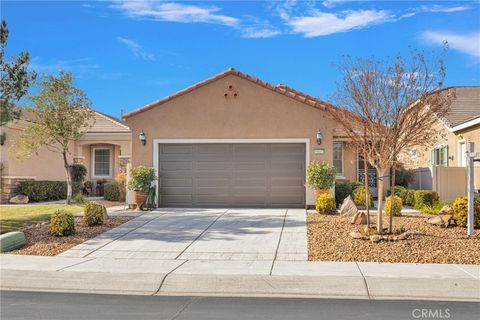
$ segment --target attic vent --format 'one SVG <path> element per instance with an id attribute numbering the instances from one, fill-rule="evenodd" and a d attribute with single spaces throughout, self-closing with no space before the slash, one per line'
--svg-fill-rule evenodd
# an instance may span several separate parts
<path id="1" fill-rule="evenodd" d="M 238 92 L 231 83 L 227 88 L 225 94 L 224 92 L 224 96 L 226 99 L 233 98 L 237 98 L 239 94 L 238 93 Z"/>

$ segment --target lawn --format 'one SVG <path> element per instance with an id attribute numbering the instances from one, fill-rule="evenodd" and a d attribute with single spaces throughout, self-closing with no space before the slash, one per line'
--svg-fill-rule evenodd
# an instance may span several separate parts
<path id="1" fill-rule="evenodd" d="M 16 230 L 26 226 L 49 220 L 51 214 L 58 209 L 63 209 L 74 214 L 79 213 L 83 210 L 82 206 L 76 205 L 54 204 L 50 204 L 46 205 L 0 205 L 0 233 L 4 233 Z"/>

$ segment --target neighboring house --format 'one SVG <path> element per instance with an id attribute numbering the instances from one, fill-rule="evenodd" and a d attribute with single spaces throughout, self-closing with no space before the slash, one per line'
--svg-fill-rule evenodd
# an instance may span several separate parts
<path id="1" fill-rule="evenodd" d="M 306 166 L 313 160 L 323 161 L 335 166 L 338 172 L 338 180 L 358 180 L 360 173 L 356 151 L 350 147 L 346 138 L 339 133 L 339 126 L 324 109 L 334 106 L 283 85 L 274 86 L 233 69 L 228 69 L 220 74 L 124 115 L 127 123 L 132 131 L 132 166 L 146 165 L 155 167 L 159 173 L 157 193 L 159 206 L 208 207 L 214 206 L 293 207 L 303 207 L 314 204 L 313 192 L 304 186 Z M 146 139 L 144 144 L 139 137 L 144 135 Z M 377 179 L 371 179 L 374 187 Z M 321 139 L 317 142 L 318 133 Z"/>
<path id="2" fill-rule="evenodd" d="M 442 168 L 445 167 L 453 168 L 449 171 L 458 179 L 451 178 L 448 184 L 448 188 L 457 183 L 465 184 L 466 176 L 466 162 L 465 153 L 470 142 L 475 143 L 475 152 L 480 153 L 480 86 L 464 87 L 460 86 L 447 88 L 443 90 L 453 91 L 453 97 L 449 112 L 441 119 L 439 119 L 437 126 L 443 137 L 433 143 L 432 147 L 428 149 L 415 148 L 409 151 L 406 163 L 407 167 L 416 169 L 417 173 L 416 180 L 413 187 L 420 189 L 434 189 L 447 186 L 446 182 L 441 184 L 435 182 L 435 178 L 436 174 L 433 168 L 441 169 L 437 172 L 443 171 L 448 172 Z M 475 189 L 480 189 L 480 163 L 475 162 Z"/>
<path id="3" fill-rule="evenodd" d="M 83 164 L 88 169 L 86 180 L 92 181 L 94 186 L 97 181 L 113 179 L 120 171 L 125 169 L 131 157 L 131 132 L 128 126 L 120 120 L 97 111 L 88 128 L 80 139 L 71 142 L 69 162 Z M 13 196 L 16 187 L 20 181 L 29 180 L 36 180 L 65 181 L 65 173 L 61 154 L 49 150 L 45 147 L 41 148 L 38 155 L 33 155 L 29 160 L 19 160 L 14 157 L 11 147 L 15 140 L 29 123 L 29 110 L 23 107 L 21 119 L 12 121 L 1 128 L 3 142 L 0 148 L 2 170 L 1 175 L 2 188 L 1 193 L 2 204 Z"/>

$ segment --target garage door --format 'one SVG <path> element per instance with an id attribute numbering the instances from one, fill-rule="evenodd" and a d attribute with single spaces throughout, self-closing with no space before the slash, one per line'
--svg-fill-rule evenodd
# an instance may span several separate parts
<path id="1" fill-rule="evenodd" d="M 159 144 L 159 205 L 165 207 L 305 207 L 305 144 L 291 143 L 276 143 L 268 144 L 260 143 L 238 144 Z"/>

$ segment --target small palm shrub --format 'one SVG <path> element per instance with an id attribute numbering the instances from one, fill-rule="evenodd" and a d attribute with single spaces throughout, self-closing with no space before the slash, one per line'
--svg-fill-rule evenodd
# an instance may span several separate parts
<path id="1" fill-rule="evenodd" d="M 330 166 L 328 163 L 323 162 L 321 163 L 317 161 L 313 161 L 308 165 L 307 172 L 307 186 L 308 186 L 314 189 L 329 189 L 335 186 L 336 171 L 335 167 Z"/>
<path id="2" fill-rule="evenodd" d="M 72 181 L 77 182 L 83 182 L 87 174 L 87 170 L 85 166 L 81 164 L 74 164 L 70 166 L 71 177 Z"/>
<path id="3" fill-rule="evenodd" d="M 468 223 L 468 197 L 458 197 L 453 203 L 452 207 L 454 212 L 453 218 L 458 226 L 466 227 Z M 480 227 L 480 201 L 476 199 L 474 201 L 474 227 Z"/>
<path id="4" fill-rule="evenodd" d="M 318 213 L 323 214 L 335 214 L 336 212 L 336 205 L 334 196 L 330 194 L 320 194 L 317 198 L 316 205 L 316 209 Z"/>
<path id="5" fill-rule="evenodd" d="M 362 206 L 366 207 L 366 191 L 365 186 L 362 185 L 355 189 L 353 193 L 353 200 L 356 205 Z M 369 207 L 371 207 L 373 202 L 373 198 L 371 193 L 369 193 Z"/>
<path id="6" fill-rule="evenodd" d="M 103 206 L 93 201 L 86 204 L 83 211 L 83 223 L 88 226 L 101 225 L 105 224 L 104 223 L 104 213 L 106 212 L 106 208 Z"/>
<path id="7" fill-rule="evenodd" d="M 52 215 L 50 221 L 50 234 L 53 236 L 57 236 L 59 237 L 71 235 L 75 233 L 75 219 L 72 213 L 70 213 L 64 210 L 56 210 Z"/>
<path id="8" fill-rule="evenodd" d="M 393 216 L 400 216 L 401 214 L 402 206 L 403 208 L 402 199 L 398 196 L 394 196 L 393 209 Z M 391 198 L 390 196 L 386 198 L 385 205 L 385 213 L 388 215 L 390 215 L 391 211 Z"/>
<path id="9" fill-rule="evenodd" d="M 438 193 L 430 190 L 416 190 L 414 193 L 414 206 L 416 209 L 420 209 L 425 206 L 432 206 L 438 203 L 439 198 Z"/>

